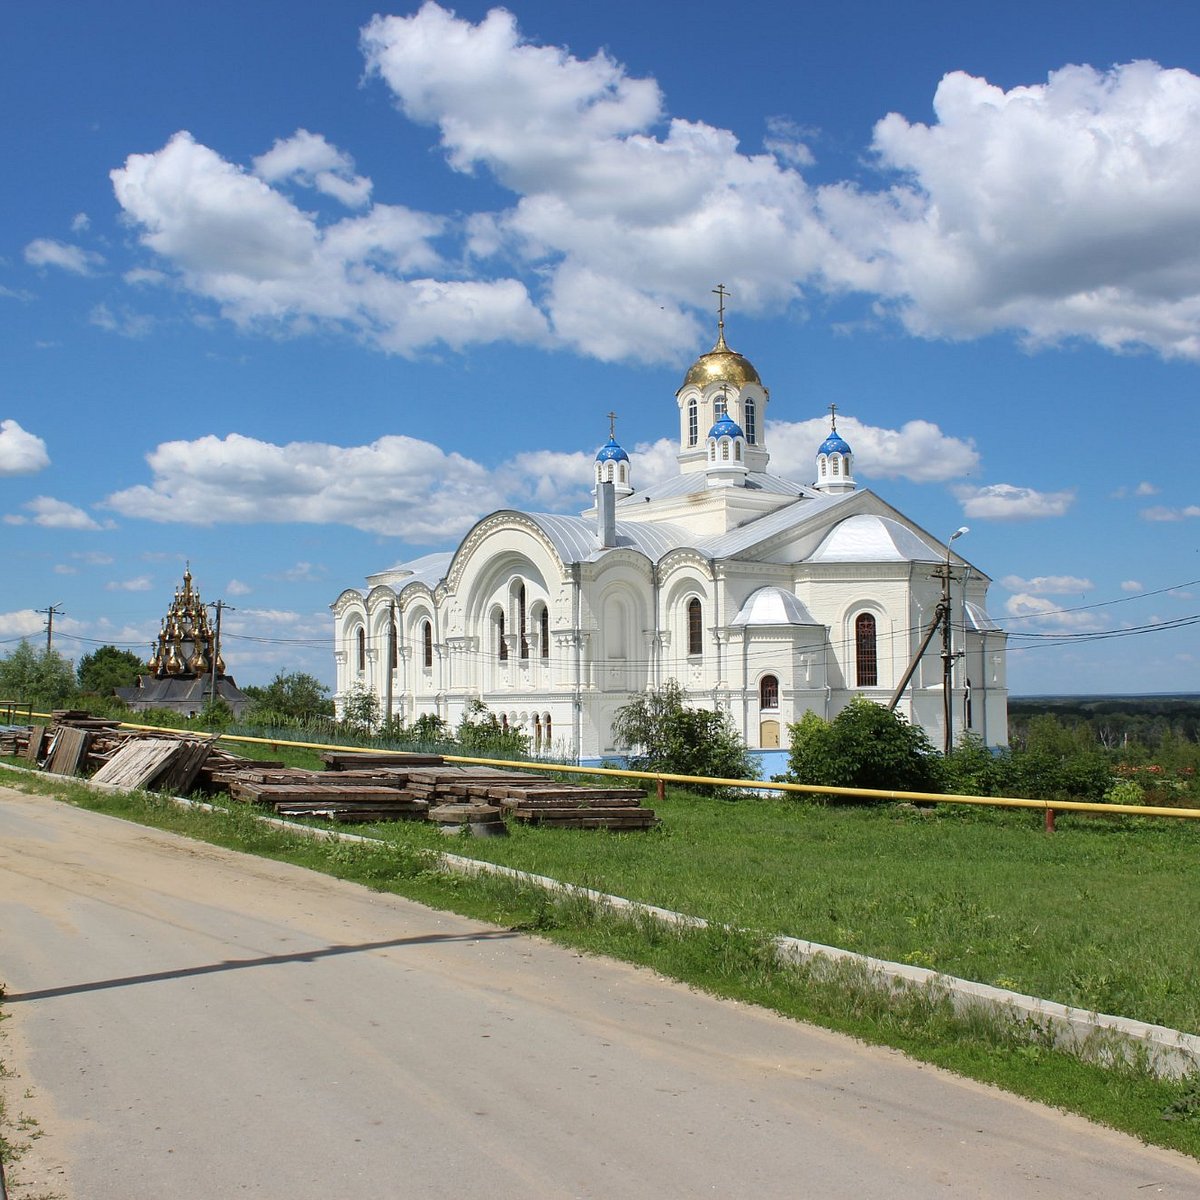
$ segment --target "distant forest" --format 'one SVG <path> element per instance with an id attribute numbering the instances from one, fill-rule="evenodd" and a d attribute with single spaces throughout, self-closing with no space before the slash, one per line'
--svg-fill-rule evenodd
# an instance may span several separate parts
<path id="1" fill-rule="evenodd" d="M 1049 716 L 1068 729 L 1088 729 L 1099 744 L 1107 749 L 1120 749 L 1135 743 L 1154 751 L 1165 741 L 1179 740 L 1200 743 L 1200 694 L 1155 696 L 1060 696 L 1010 698 L 1008 707 L 1010 742 L 1015 748 L 1027 744 L 1030 721 Z"/>

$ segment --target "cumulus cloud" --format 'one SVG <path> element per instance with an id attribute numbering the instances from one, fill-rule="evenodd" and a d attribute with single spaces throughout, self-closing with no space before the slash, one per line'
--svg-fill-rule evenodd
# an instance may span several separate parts
<path id="1" fill-rule="evenodd" d="M 1190 505 L 1178 508 L 1163 506 L 1154 506 L 1141 510 L 1139 515 L 1146 520 L 1156 522 L 1177 522 L 1200 517 L 1200 505 Z"/>
<path id="2" fill-rule="evenodd" d="M 855 478 L 900 478 L 921 483 L 944 482 L 970 474 L 979 465 L 979 456 L 972 441 L 955 438 L 942 432 L 936 424 L 922 420 L 909 421 L 899 429 L 869 426 L 851 417 L 839 417 L 838 430 L 853 449 Z M 785 422 L 770 420 L 766 423 L 766 440 L 771 453 L 771 469 L 783 475 L 806 479 L 812 475 L 814 454 L 830 430 L 826 418 L 815 418 L 800 422 Z"/>
<path id="3" fill-rule="evenodd" d="M 215 523 L 298 522 L 347 525 L 365 531 L 404 537 L 411 542 L 440 542 L 465 530 L 482 513 L 501 506 L 502 495 L 486 468 L 460 454 L 447 454 L 432 444 L 404 436 L 386 436 L 369 445 L 345 448 L 321 443 L 274 444 L 232 433 L 223 439 L 210 435 L 196 440 L 162 443 L 147 457 L 154 481 L 111 494 L 104 504 L 122 514 L 158 521 L 210 525 Z"/>
<path id="4" fill-rule="evenodd" d="M 10 514 L 3 517 L 6 523 L 14 525 L 31 524 L 46 528 L 95 531 L 112 525 L 101 525 L 82 509 L 69 503 L 46 496 L 39 496 L 22 505 L 32 516 Z"/>
<path id="5" fill-rule="evenodd" d="M 133 155 L 111 175 L 119 203 L 139 229 L 142 243 L 176 268 L 185 287 L 214 301 L 223 315 L 241 327 L 304 332 L 317 327 L 342 327 L 386 350 L 405 354 L 438 341 L 456 348 L 503 337 L 531 343 L 544 337 L 545 323 L 521 282 L 429 277 L 442 263 L 433 241 L 443 227 L 443 219 L 396 206 L 376 205 L 364 214 L 323 225 L 264 180 L 230 163 L 182 131 L 157 152 Z"/>
<path id="6" fill-rule="evenodd" d="M 1007 90 L 958 71 L 936 85 L 931 124 L 888 113 L 876 125 L 869 151 L 876 172 L 865 181 L 811 186 L 802 174 L 814 161 L 807 131 L 769 116 L 761 153 L 747 152 L 730 131 L 671 113 L 655 79 L 635 77 L 604 51 L 585 58 L 525 39 L 511 13 L 497 8 L 475 23 L 430 2 L 409 16 L 376 17 L 361 30 L 367 77 L 382 81 L 406 119 L 432 127 L 450 171 L 488 175 L 513 196 L 508 207 L 447 218 L 371 201 L 372 185 L 347 152 L 306 128 L 278 140 L 246 170 L 181 131 L 157 152 L 132 155 L 111 175 L 118 200 L 143 242 L 181 283 L 239 325 L 300 333 L 335 326 L 388 352 L 411 354 L 439 342 L 455 348 L 493 340 L 556 344 L 605 360 L 674 361 L 697 344 L 712 278 L 726 280 L 742 313 L 779 313 L 811 293 L 863 295 L 876 319 L 892 317 L 918 337 L 972 338 L 1007 329 L 1034 347 L 1079 337 L 1118 351 L 1148 347 L 1166 357 L 1200 357 L 1200 77 L 1142 61 L 1113 67 L 1065 66 L 1042 81 Z M 302 210 L 287 194 L 294 187 L 315 189 L 355 211 L 341 221 Z M 95 266 L 84 251 L 43 240 L 32 256 L 80 272 Z"/>
<path id="7" fill-rule="evenodd" d="M 151 590 L 153 585 L 150 577 L 144 575 L 121 581 L 110 581 L 105 585 L 106 590 L 113 591 L 142 592 Z"/>
<path id="8" fill-rule="evenodd" d="M 1014 575 L 1008 575 L 1000 581 L 1002 586 L 1014 592 L 1023 592 L 1038 596 L 1065 595 L 1079 595 L 1093 590 L 1095 584 L 1089 579 L 1070 576 L 1060 576 L 1038 577 L 1027 579 Z"/>
<path id="9" fill-rule="evenodd" d="M 15 419 L 0 420 L 0 476 L 10 476 L 35 473 L 49 466 L 50 460 L 43 439 L 25 430 Z"/>
<path id="10" fill-rule="evenodd" d="M 225 594 L 239 597 L 251 594 L 253 590 L 251 586 L 235 578 L 230 580 L 227 584 L 225 590 Z"/>
<path id="11" fill-rule="evenodd" d="M 27 263 L 33 266 L 40 267 L 52 266 L 79 275 L 90 275 L 105 261 L 103 256 L 91 251 L 53 239 L 42 238 L 33 240 L 25 247 L 24 256 Z"/>
<path id="12" fill-rule="evenodd" d="M 44 617 L 40 614 L 33 610 L 25 609 L 0 614 L 0 637 L 27 637 L 44 632 Z"/>
<path id="13" fill-rule="evenodd" d="M 1136 580 L 1125 580 L 1119 585 L 1122 591 L 1128 593 L 1139 593 L 1145 590 L 1142 583 Z"/>
<path id="14" fill-rule="evenodd" d="M 979 487 L 961 486 L 952 489 L 962 505 L 965 515 L 979 519 L 1004 520 L 1019 520 L 1063 516 L 1074 502 L 1074 491 L 1040 492 L 1031 488 L 1002 483 Z"/>
<path id="15" fill-rule="evenodd" d="M 1018 593 L 1008 598 L 1004 610 L 1010 618 L 1028 620 L 1043 628 L 1079 632 L 1085 632 L 1102 628 L 1104 624 L 1093 611 L 1065 610 L 1054 602 L 1045 598 L 1024 593 Z"/>
<path id="16" fill-rule="evenodd" d="M 300 128 L 290 139 L 277 139 L 271 150 L 253 160 L 254 173 L 270 184 L 291 181 L 313 188 L 336 199 L 347 207 L 360 208 L 369 201 L 372 184 L 369 179 L 355 174 L 353 159 L 332 145 L 321 135 Z"/>

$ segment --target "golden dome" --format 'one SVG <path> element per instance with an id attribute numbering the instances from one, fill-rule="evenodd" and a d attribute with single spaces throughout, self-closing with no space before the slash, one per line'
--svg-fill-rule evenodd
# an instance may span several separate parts
<path id="1" fill-rule="evenodd" d="M 712 350 L 700 356 L 691 366 L 687 372 L 680 390 L 693 384 L 702 389 L 712 383 L 727 383 L 740 387 L 748 383 L 753 383 L 761 386 L 761 379 L 756 369 L 747 359 L 727 346 L 722 329 L 716 344 Z"/>

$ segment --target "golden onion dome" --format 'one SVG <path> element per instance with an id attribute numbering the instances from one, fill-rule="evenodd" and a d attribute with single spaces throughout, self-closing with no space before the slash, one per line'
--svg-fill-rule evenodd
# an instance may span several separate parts
<path id="1" fill-rule="evenodd" d="M 681 389 L 693 384 L 702 389 L 713 383 L 726 383 L 740 387 L 748 383 L 761 384 L 760 376 L 748 359 L 727 347 L 722 330 L 712 350 L 700 356 L 687 371 Z"/>

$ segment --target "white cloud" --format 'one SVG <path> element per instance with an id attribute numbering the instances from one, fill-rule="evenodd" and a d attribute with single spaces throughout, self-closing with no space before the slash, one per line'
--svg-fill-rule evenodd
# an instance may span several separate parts
<path id="1" fill-rule="evenodd" d="M 43 439 L 23 429 L 15 419 L 0 420 L 0 477 L 34 473 L 50 466 L 50 460 Z"/>
<path id="2" fill-rule="evenodd" d="M 1200 505 L 1189 505 L 1181 508 L 1175 508 L 1164 506 L 1155 506 L 1141 510 L 1139 515 L 1146 520 L 1156 522 L 1175 522 L 1200 517 Z"/>
<path id="3" fill-rule="evenodd" d="M 238 597 L 251 594 L 253 590 L 249 585 L 237 579 L 231 579 L 226 586 L 225 594 Z"/>
<path id="4" fill-rule="evenodd" d="M 111 175 L 118 201 L 141 232 L 141 242 L 176 268 L 185 287 L 216 302 L 223 316 L 243 327 L 262 327 L 302 333 L 319 326 L 343 327 L 389 351 L 405 354 L 438 341 L 455 348 L 502 338 L 534 343 L 545 338 L 545 321 L 532 304 L 523 284 L 515 280 L 435 279 L 428 274 L 443 265 L 431 240 L 442 231 L 444 220 L 397 206 L 378 205 L 360 217 L 350 217 L 324 226 L 262 180 L 232 165 L 182 131 L 157 153 L 133 155 Z"/>
<path id="5" fill-rule="evenodd" d="M 1094 589 L 1094 583 L 1089 579 L 1070 576 L 1060 576 L 1038 577 L 1027 579 L 1014 575 L 1008 575 L 1000 581 L 1002 586 L 1014 592 L 1024 592 L 1038 596 L 1067 595 L 1081 595 Z"/>
<path id="6" fill-rule="evenodd" d="M 53 569 L 55 574 L 67 576 L 78 575 L 78 568 L 67 564 L 56 564 Z"/>
<path id="7" fill-rule="evenodd" d="M 105 261 L 103 256 L 91 251 L 53 239 L 41 238 L 31 242 L 25 247 L 24 255 L 26 262 L 35 267 L 53 266 L 78 275 L 89 275 Z"/>
<path id="8" fill-rule="evenodd" d="M 404 537 L 411 542 L 441 542 L 463 531 L 483 513 L 500 506 L 503 496 L 486 468 L 458 454 L 447 454 L 433 444 L 402 436 L 386 436 L 369 445 L 348 448 L 316 443 L 272 444 L 233 433 L 224 439 L 209 435 L 196 440 L 162 443 L 146 458 L 155 477 L 150 485 L 139 485 L 109 496 L 105 505 L 123 514 L 156 521 L 206 525 L 215 523 L 304 522 L 347 525 L 370 532 Z"/>
<path id="9" fill-rule="evenodd" d="M 1120 587 L 1123 592 L 1130 593 L 1139 593 L 1145 590 L 1143 584 L 1136 580 L 1127 580 L 1121 582 Z"/>
<path id="10" fill-rule="evenodd" d="M 370 180 L 354 173 L 353 159 L 327 142 L 323 136 L 299 128 L 290 139 L 277 139 L 271 150 L 253 160 L 255 174 L 270 184 L 292 181 L 308 187 L 313 187 L 351 208 L 361 208 L 369 201 L 372 184 Z"/>
<path id="11" fill-rule="evenodd" d="M 1161 490 L 1150 482 L 1144 481 L 1138 484 L 1134 494 L 1140 497 L 1155 495 Z"/>
<path id="12" fill-rule="evenodd" d="M 77 234 L 88 231 L 90 225 L 90 219 L 87 214 L 83 212 L 79 212 L 73 217 L 70 227 L 72 232 Z"/>
<path id="13" fill-rule="evenodd" d="M 85 551 L 83 552 L 73 552 L 71 557 L 92 566 L 105 566 L 110 565 L 114 562 L 114 558 L 110 555 L 106 553 L 95 551 Z"/>
<path id="14" fill-rule="evenodd" d="M 132 155 L 111 175 L 118 200 L 144 243 L 183 285 L 239 325 L 295 333 L 336 327 L 390 352 L 412 354 L 439 342 L 455 348 L 496 340 L 560 345 L 606 360 L 672 361 L 696 346 L 713 278 L 727 281 L 741 313 L 781 312 L 811 292 L 860 293 L 919 337 L 972 338 L 1007 329 L 1034 346 L 1080 337 L 1115 350 L 1149 347 L 1166 357 L 1200 357 L 1200 77 L 1140 61 L 1103 71 L 1069 65 L 1034 85 L 1005 90 L 958 71 L 943 77 L 933 97 L 935 120 L 926 125 L 889 113 L 875 127 L 871 149 L 878 172 L 871 184 L 808 185 L 802 173 L 812 161 L 810 132 L 769 117 L 763 153 L 746 153 L 730 131 L 669 114 L 656 80 L 634 77 L 603 51 L 587 58 L 525 40 L 510 13 L 496 8 L 475 24 L 427 2 L 409 17 L 375 17 L 361 32 L 367 75 L 382 80 L 407 119 L 434 127 L 449 169 L 466 175 L 485 171 L 514 196 L 509 207 L 449 218 L 371 202 L 371 183 L 346 152 L 306 128 L 278 140 L 246 170 L 180 132 L 156 153 Z M 285 192 L 296 185 L 319 190 L 360 213 L 338 221 L 300 209 Z"/>
<path id="15" fill-rule="evenodd" d="M 154 330 L 156 319 L 149 315 L 135 313 L 125 307 L 115 314 L 105 302 L 93 307 L 89 315 L 90 323 L 106 331 L 134 339 L 145 337 Z"/>
<path id="16" fill-rule="evenodd" d="M 962 505 L 965 515 L 976 519 L 1017 520 L 1063 516 L 1071 506 L 1075 497 L 1073 491 L 1039 492 L 1034 489 L 1001 483 L 979 487 L 962 486 L 952 489 Z"/>
<path id="17" fill-rule="evenodd" d="M 5 613 L 0 613 L 0 637 L 27 637 L 44 632 L 44 617 L 33 610 L 26 609 Z"/>
<path id="18" fill-rule="evenodd" d="M 1005 611 L 1010 618 L 1027 619 L 1040 628 L 1085 632 L 1102 628 L 1102 623 L 1093 611 L 1078 611 L 1064 610 L 1056 603 L 1041 597 L 1019 593 L 1010 597 L 1005 604 Z"/>
<path id="19" fill-rule="evenodd" d="M 21 506 L 32 513 L 31 517 L 13 514 L 4 516 L 5 523 L 16 525 L 33 524 L 45 528 L 49 528 L 93 531 L 112 527 L 111 523 L 102 526 L 83 510 L 66 502 L 46 496 L 39 496 Z"/>
<path id="20" fill-rule="evenodd" d="M 151 590 L 153 584 L 150 576 L 139 576 L 128 580 L 118 581 L 110 581 L 105 585 L 106 590 L 113 591 L 143 592 Z"/>
<path id="21" fill-rule="evenodd" d="M 901 478 L 921 483 L 943 482 L 970 474 L 980 463 L 973 443 L 944 434 L 937 425 L 923 420 L 908 421 L 898 430 L 866 425 L 854 418 L 839 416 L 838 431 L 853 449 L 855 478 Z M 766 442 L 771 452 L 771 469 L 781 474 L 806 479 L 811 478 L 816 451 L 830 431 L 827 418 L 814 418 L 800 422 L 784 422 L 769 420 L 766 425 Z"/>

